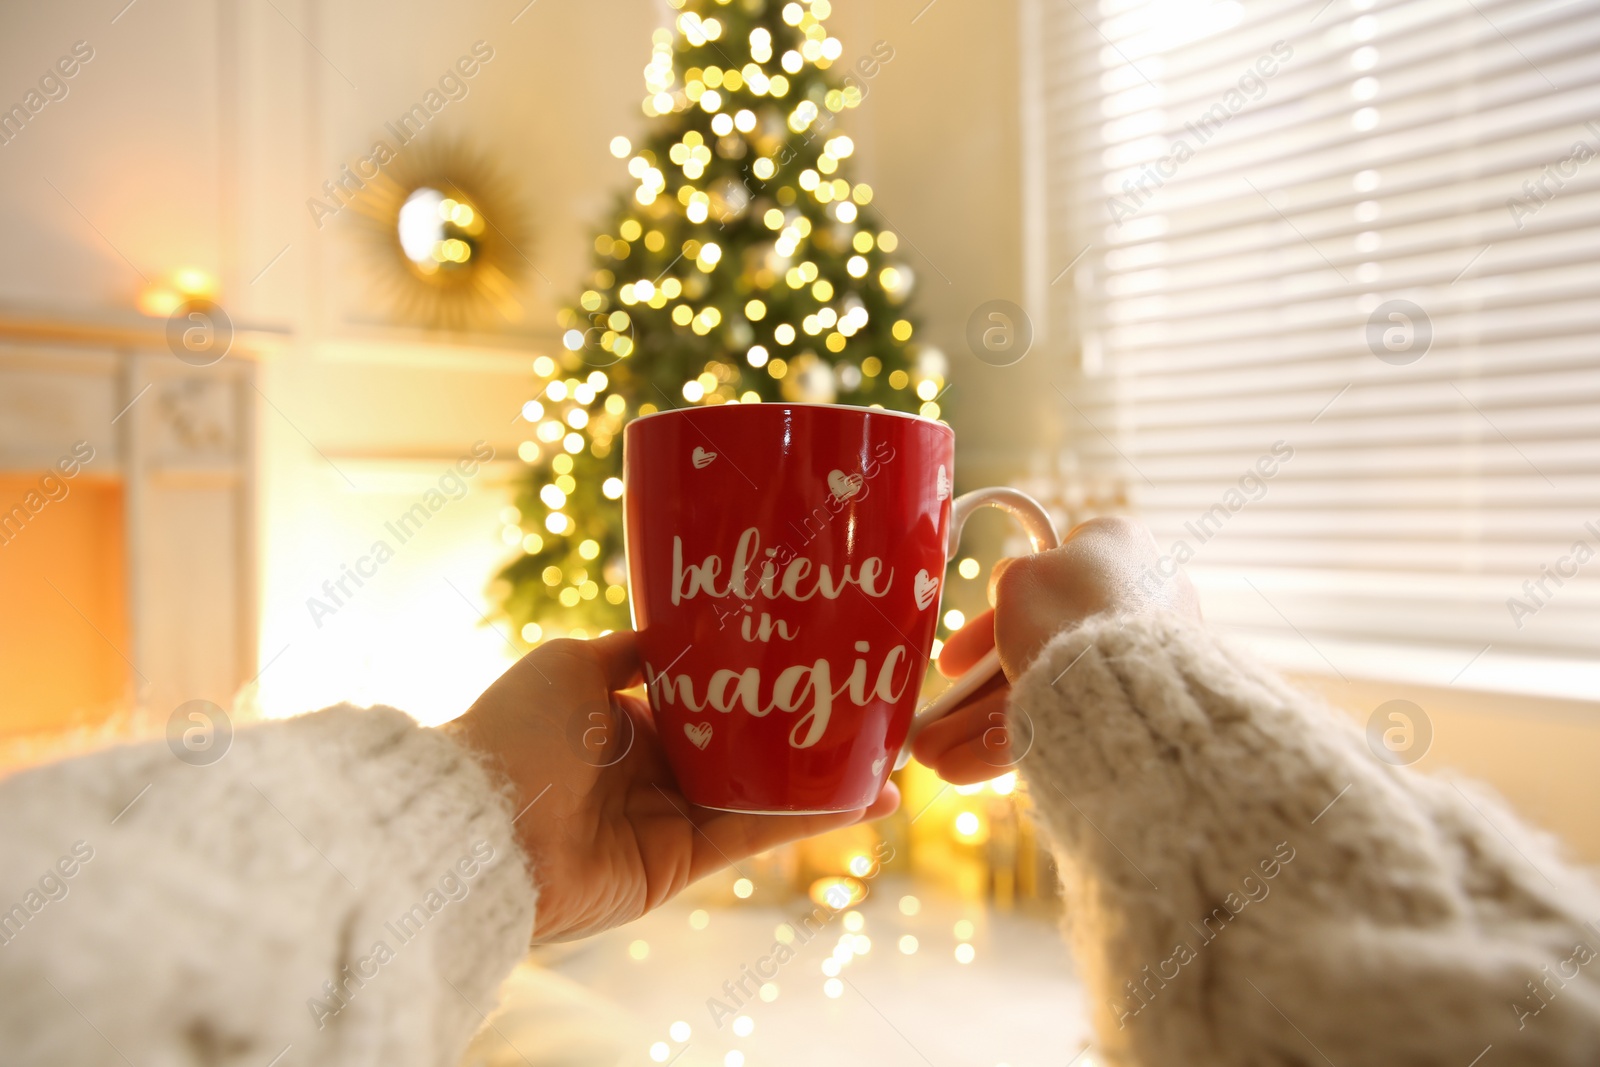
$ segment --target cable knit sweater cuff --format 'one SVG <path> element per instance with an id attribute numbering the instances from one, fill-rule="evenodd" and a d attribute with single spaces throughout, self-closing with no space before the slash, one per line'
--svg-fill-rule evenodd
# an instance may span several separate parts
<path id="1" fill-rule="evenodd" d="M 1249 770 L 1251 763 L 1264 763 L 1263 736 L 1306 719 L 1306 698 L 1269 671 L 1236 653 L 1197 622 L 1172 613 L 1143 616 L 1098 616 L 1056 636 L 1013 687 L 1012 714 L 1032 720 L 1035 764 L 1057 776 L 1084 813 L 1133 811 L 1137 821 L 1194 819 L 1194 802 L 1215 797 L 1260 797 L 1261 776 Z M 1288 768 L 1315 778 L 1331 754 L 1322 751 L 1322 737 L 1297 743 L 1292 737 L 1271 738 L 1287 742 L 1305 760 L 1279 761 L 1261 769 L 1277 784 Z M 1308 819 L 1347 782 L 1305 781 Z M 1140 786 L 1135 804 L 1129 804 L 1129 786 Z"/>
<path id="2" fill-rule="evenodd" d="M 494 1003 L 498 985 L 527 950 L 536 896 L 512 832 L 509 800 L 459 743 L 393 709 L 341 707 L 239 729 L 222 759 L 203 767 L 180 762 L 165 742 L 115 748 L 16 775 L 0 784 L 0 824 L 7 861 L 0 887 L 8 904 L 80 840 L 79 860 L 65 896 L 4 938 L 0 965 L 0 1030 L 21 1063 L 120 1063 L 107 1041 L 136 1063 L 267 1062 L 292 1043 L 297 1063 L 437 1064 L 452 1061 Z M 77 1021 L 77 1011 L 95 1022 L 108 1041 Z"/>
<path id="3" fill-rule="evenodd" d="M 1169 615 L 1093 618 L 1053 639 L 1012 690 L 1012 734 L 1034 738 L 1021 766 L 1033 801 L 1055 847 L 1070 931 L 1108 1063 L 1219 1065 L 1336 1062 L 1467 1064 L 1492 1042 L 1502 1062 L 1592 1064 L 1600 1051 L 1600 970 L 1568 965 L 1557 1003 L 1532 983 L 1564 961 L 1600 951 L 1595 892 L 1542 840 L 1491 799 L 1374 758 L 1351 719 L 1295 689 L 1190 619 Z"/>
<path id="4" fill-rule="evenodd" d="M 1175 614 L 1148 616 L 1097 616 L 1053 639 L 1012 689 L 1013 733 L 1032 737 L 1032 748 L 1022 765 L 1035 801 L 1060 844 L 1119 889 L 1136 895 L 1160 892 L 1165 871 L 1190 872 L 1196 859 L 1250 870 L 1283 836 L 1249 832 L 1238 811 L 1270 795 L 1285 803 L 1293 793 L 1307 821 L 1345 785 L 1308 753 L 1305 763 L 1269 759 L 1276 719 L 1304 719 L 1303 699 L 1268 672 L 1236 656 L 1199 625 Z M 1303 779 L 1291 787 L 1284 774 Z M 1283 721 L 1285 735 L 1299 729 Z"/>

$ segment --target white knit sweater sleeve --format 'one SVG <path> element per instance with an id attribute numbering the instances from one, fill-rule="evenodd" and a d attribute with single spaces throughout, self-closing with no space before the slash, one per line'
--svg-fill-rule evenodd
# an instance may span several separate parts
<path id="1" fill-rule="evenodd" d="M 293 719 L 239 729 L 223 759 L 205 767 L 182 763 L 165 742 L 124 746 L 14 774 L 0 786 L 0 1061 L 28 1065 L 395 1065 L 452 1065 L 495 1001 L 497 986 L 527 950 L 536 895 L 512 834 L 508 802 L 479 765 L 454 741 L 392 709 L 339 707 Z"/>
<path id="2" fill-rule="evenodd" d="M 1097 1030 L 1097 1063 L 1212 1067 L 1266 1064 L 1594 1065 L 1600 1057 L 1600 895 L 1549 843 L 1482 792 L 1377 760 L 1349 718 L 1302 694 L 1189 620 L 1162 616 L 1118 620 L 1100 616 L 1056 637 L 1012 690 L 1013 739 L 1034 735 L 1022 771 L 1055 849 L 1065 898 L 1066 924 L 1090 997 Z"/>

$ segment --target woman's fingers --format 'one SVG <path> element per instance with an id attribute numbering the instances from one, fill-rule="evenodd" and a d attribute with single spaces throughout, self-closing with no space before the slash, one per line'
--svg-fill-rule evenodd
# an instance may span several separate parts
<path id="1" fill-rule="evenodd" d="M 929 765 L 941 779 L 953 785 L 970 785 L 988 781 L 1016 768 L 1005 756 L 992 751 L 992 747 L 979 743 L 956 746 L 940 755 Z M 1000 745 L 1002 752 L 1006 746 Z"/>
<path id="2" fill-rule="evenodd" d="M 1000 736 L 1006 725 L 1006 701 L 1008 694 L 1002 679 L 987 685 L 959 708 L 928 726 L 916 737 L 912 747 L 913 755 L 926 765 L 933 766 L 935 760 L 951 749 L 959 746 L 988 743 L 993 750 L 992 757 L 1003 762 L 1004 750 L 998 747 L 1005 739 Z"/>
<path id="3" fill-rule="evenodd" d="M 857 821 L 871 821 L 888 816 L 898 809 L 901 801 L 901 796 L 897 784 L 892 781 L 885 781 L 883 789 L 873 803 L 860 816 Z"/>
<path id="4" fill-rule="evenodd" d="M 936 664 L 941 675 L 948 678 L 956 678 L 965 673 L 994 646 L 994 610 L 989 609 L 973 618 L 951 636 L 942 649 Z"/>
<path id="5" fill-rule="evenodd" d="M 1027 744 L 1020 744 L 1015 727 L 1007 712 L 1008 691 L 1003 687 L 997 686 L 985 690 L 952 714 L 930 725 L 917 737 L 912 751 L 917 759 L 953 784 L 969 784 L 993 778 L 1010 770 L 1026 751 Z"/>

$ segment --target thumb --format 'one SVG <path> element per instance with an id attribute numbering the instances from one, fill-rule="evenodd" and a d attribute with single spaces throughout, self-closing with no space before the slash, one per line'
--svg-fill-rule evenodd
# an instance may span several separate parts
<path id="1" fill-rule="evenodd" d="M 1013 557 L 1005 557 L 998 560 L 992 565 L 987 587 L 987 601 L 991 608 L 996 607 L 999 585 L 1000 581 L 1005 571 L 1018 561 Z"/>
<path id="2" fill-rule="evenodd" d="M 605 676 L 608 689 L 615 691 L 626 689 L 641 681 L 641 662 L 636 633 L 630 630 L 620 630 L 584 643 L 595 659 Z"/>

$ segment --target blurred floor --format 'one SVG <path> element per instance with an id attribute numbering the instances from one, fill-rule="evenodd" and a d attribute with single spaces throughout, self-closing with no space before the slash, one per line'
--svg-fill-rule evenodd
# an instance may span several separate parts
<path id="1" fill-rule="evenodd" d="M 847 931 L 844 913 L 836 915 L 775 975 L 776 995 L 769 1003 L 755 996 L 738 1009 L 753 1028 L 724 1013 L 715 1021 L 708 1000 L 732 1004 L 722 986 L 771 952 L 780 923 L 795 924 L 812 909 L 804 900 L 762 906 L 757 899 L 732 907 L 711 907 L 691 894 L 632 924 L 569 947 L 559 947 L 520 968 L 506 987 L 505 1005 L 474 1043 L 464 1062 L 471 1067 L 579 1067 L 668 1062 L 687 1067 L 795 1067 L 828 1064 L 921 1067 L 953 1065 L 1041 1067 L 1069 1062 L 1089 1041 L 1085 1007 L 1064 946 L 1049 920 L 1034 916 L 994 913 L 978 905 L 929 897 L 911 880 L 884 877 L 859 907 L 870 949 L 843 966 L 831 998 L 823 966 Z M 970 921 L 971 963 L 958 962 L 956 924 Z M 914 892 L 921 905 L 916 915 L 903 915 L 898 902 Z M 916 952 L 908 956 L 899 946 L 905 934 L 917 938 Z M 709 922 L 695 930 L 690 918 L 703 906 Z"/>

